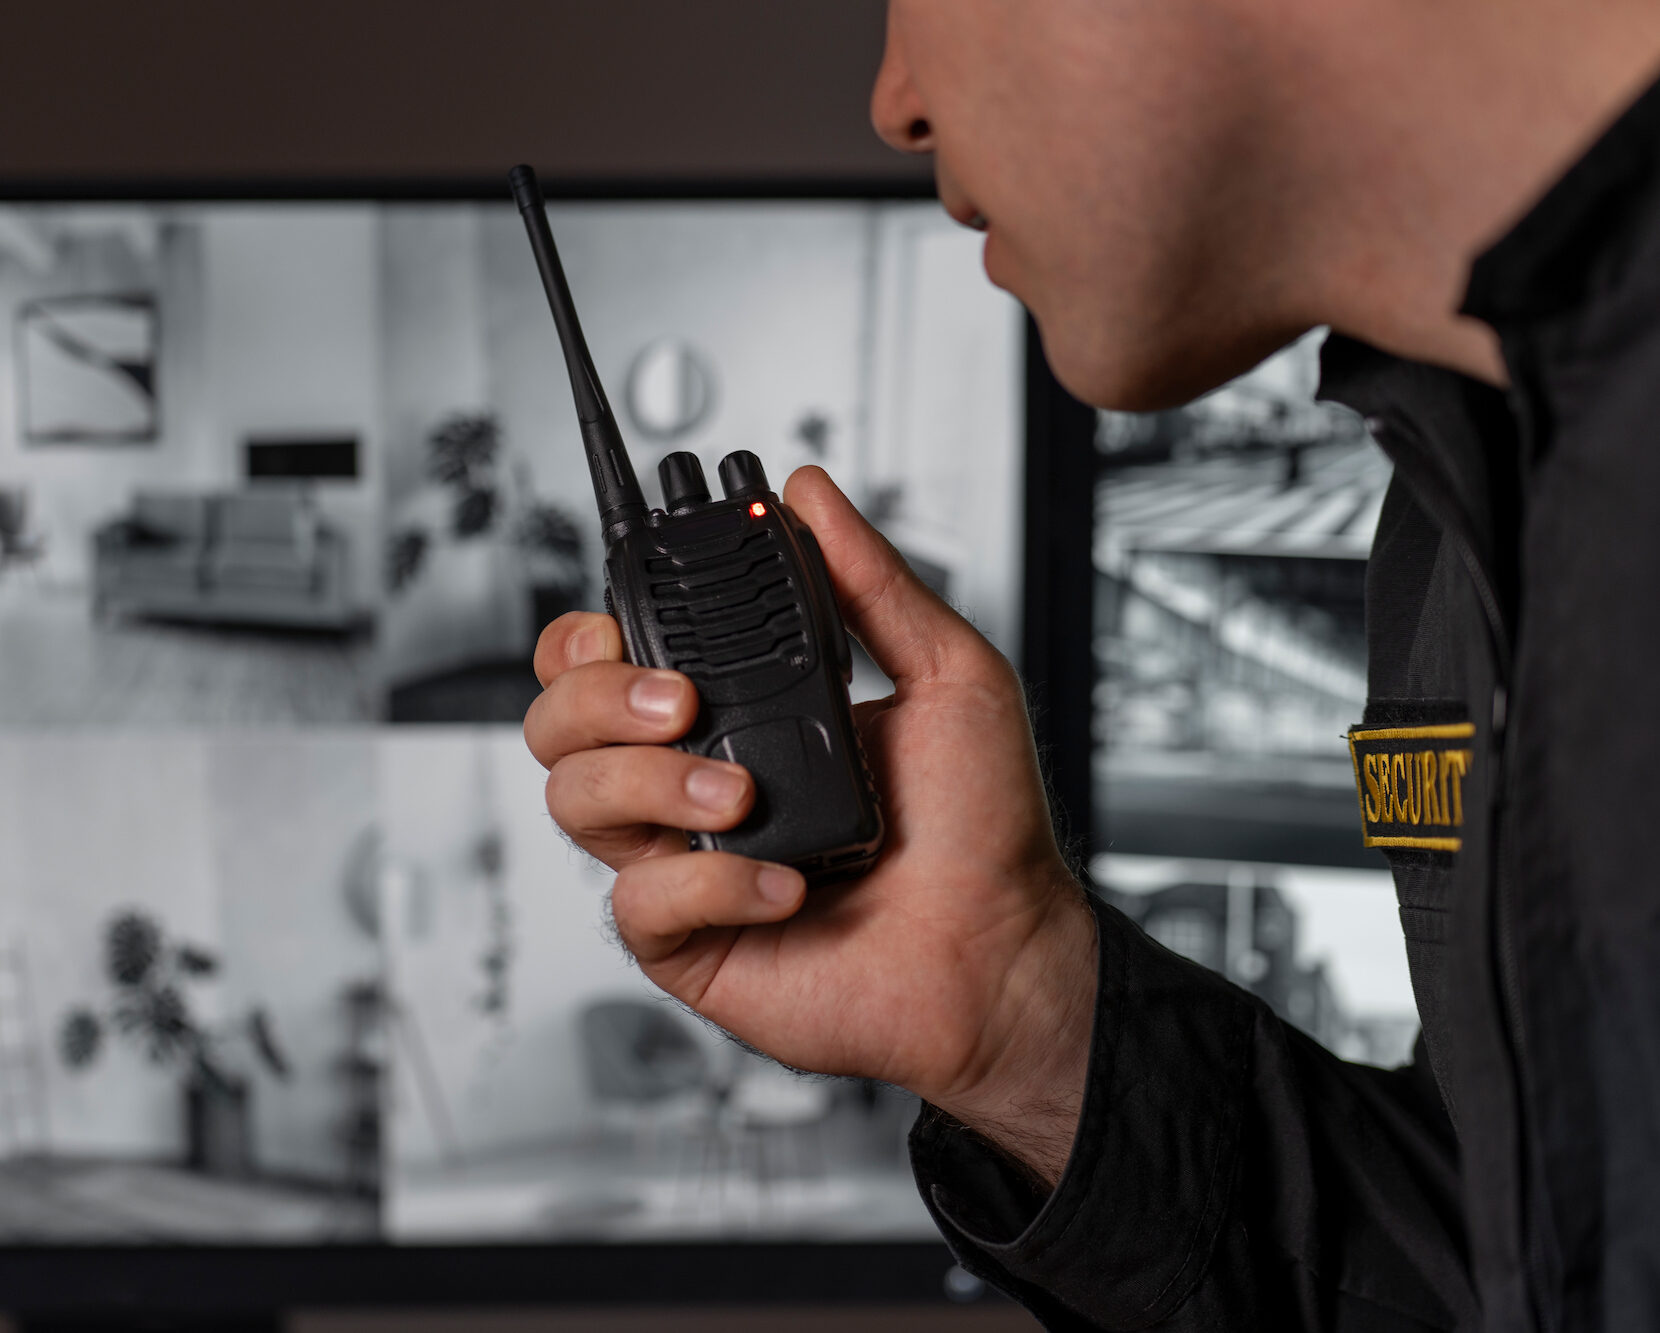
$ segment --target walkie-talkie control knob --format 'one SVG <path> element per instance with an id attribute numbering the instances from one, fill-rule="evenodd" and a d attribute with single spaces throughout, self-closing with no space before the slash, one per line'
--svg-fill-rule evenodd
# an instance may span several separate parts
<path id="1" fill-rule="evenodd" d="M 688 451 L 676 451 L 668 454 L 660 461 L 658 469 L 665 507 L 672 516 L 679 516 L 709 501 L 710 495 L 700 462 L 696 455 Z"/>
<path id="2" fill-rule="evenodd" d="M 719 473 L 725 497 L 729 499 L 752 493 L 768 491 L 769 487 L 762 464 L 754 453 L 746 450 L 738 450 L 727 455 L 719 465 Z"/>

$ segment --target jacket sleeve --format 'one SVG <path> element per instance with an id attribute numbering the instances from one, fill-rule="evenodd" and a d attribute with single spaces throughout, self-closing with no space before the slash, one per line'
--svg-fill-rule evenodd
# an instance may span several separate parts
<path id="1" fill-rule="evenodd" d="M 933 1107 L 925 1107 L 910 1138 L 913 1167 L 925 1201 L 962 1266 L 1021 1301 L 1052 1330 L 1333 1330 L 1378 1333 L 1474 1327 L 1476 1316 L 1464 1256 L 1454 1140 L 1426 1070 L 1387 1071 L 1345 1063 L 1275 1017 L 1263 1003 L 1219 976 L 1164 949 L 1116 910 L 1092 897 L 1098 925 L 1100 977 L 1084 1105 L 1070 1161 L 1052 1194 L 1037 1186 L 1015 1163 Z"/>

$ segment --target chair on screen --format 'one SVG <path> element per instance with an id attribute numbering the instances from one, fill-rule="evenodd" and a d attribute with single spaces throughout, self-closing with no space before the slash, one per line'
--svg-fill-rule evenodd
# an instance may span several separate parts
<path id="1" fill-rule="evenodd" d="M 769 1061 L 749 1060 L 735 1081 L 725 1110 L 739 1137 L 741 1156 L 752 1156 L 754 1173 L 764 1200 L 780 1179 L 823 1178 L 828 1172 L 822 1129 L 832 1110 L 835 1085 L 826 1079 L 800 1075 Z"/>
<path id="2" fill-rule="evenodd" d="M 632 1119 L 636 1165 L 646 1165 L 655 1155 L 660 1112 L 668 1103 L 707 1089 L 710 1071 L 708 1055 L 681 1015 L 662 1003 L 626 998 L 592 1002 L 581 1011 L 579 1022 L 590 1088 L 597 1103 L 624 1110 Z"/>

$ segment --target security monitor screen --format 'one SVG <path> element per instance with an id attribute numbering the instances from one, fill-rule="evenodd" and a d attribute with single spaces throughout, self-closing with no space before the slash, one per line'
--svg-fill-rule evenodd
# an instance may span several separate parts
<path id="1" fill-rule="evenodd" d="M 1101 414 L 1097 434 L 1094 750 L 1096 885 L 1162 944 L 1225 974 L 1341 1056 L 1390 1067 L 1408 1059 L 1418 1027 L 1391 877 L 1380 853 L 1364 848 L 1346 729 L 1361 720 L 1366 701 L 1365 564 L 1391 469 L 1352 412 L 1316 400 L 1319 333 L 1282 351 L 1250 374 L 1183 408 L 1151 415 Z"/>
<path id="2" fill-rule="evenodd" d="M 607 875 L 566 844 L 544 810 L 543 774 L 520 736 L 537 631 L 566 610 L 600 606 L 598 522 L 556 337 L 516 210 L 485 204 L 33 204 L 0 207 L 0 1244 L 320 1244 L 932 1238 L 904 1153 L 915 1102 L 885 1086 L 789 1074 L 709 1030 L 643 981 L 607 933 Z M 1018 635 L 1023 317 L 980 271 L 979 242 L 928 203 L 559 203 L 549 211 L 595 359 L 648 490 L 664 452 L 692 449 L 710 474 L 730 449 L 758 453 L 776 487 L 800 464 L 823 464 L 927 579 L 1007 652 Z M 859 662 L 855 694 L 882 693 L 880 673 Z"/>

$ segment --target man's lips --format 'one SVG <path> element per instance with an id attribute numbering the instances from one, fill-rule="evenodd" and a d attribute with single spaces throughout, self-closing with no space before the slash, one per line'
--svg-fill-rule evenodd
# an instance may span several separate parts
<path id="1" fill-rule="evenodd" d="M 970 229 L 983 232 L 987 230 L 987 219 L 960 186 L 955 173 L 951 170 L 941 154 L 935 151 L 934 171 L 936 192 L 946 213 L 960 225 Z"/>

